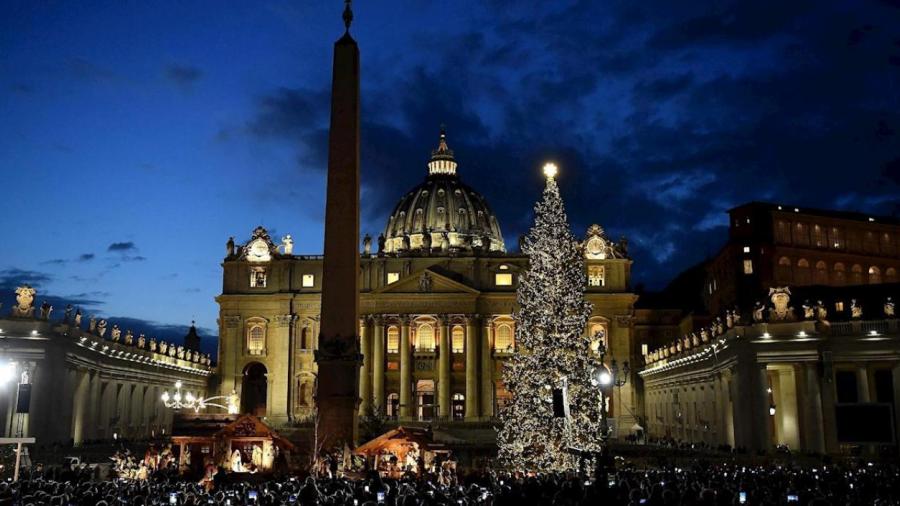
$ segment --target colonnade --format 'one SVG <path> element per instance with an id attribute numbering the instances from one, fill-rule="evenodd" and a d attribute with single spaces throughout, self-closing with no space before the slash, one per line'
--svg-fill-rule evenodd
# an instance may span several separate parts
<path id="1" fill-rule="evenodd" d="M 386 387 L 389 363 L 398 371 L 399 409 L 398 415 L 401 420 L 415 418 L 414 379 L 430 379 L 435 382 L 436 418 L 448 420 L 453 417 L 451 398 L 455 395 L 464 395 L 464 419 L 469 422 L 494 417 L 495 371 L 493 336 L 494 315 L 437 315 L 373 314 L 360 318 L 360 344 L 363 357 L 360 373 L 360 415 L 373 411 L 385 415 L 388 401 Z M 434 350 L 414 350 L 411 340 L 414 319 L 423 317 L 433 318 L 436 324 Z M 461 353 L 453 353 L 451 339 L 452 329 L 458 325 L 464 329 L 464 348 Z M 387 349 L 388 330 L 391 326 L 399 329 L 399 345 L 396 351 Z M 461 367 L 465 373 L 462 383 L 454 372 Z"/>

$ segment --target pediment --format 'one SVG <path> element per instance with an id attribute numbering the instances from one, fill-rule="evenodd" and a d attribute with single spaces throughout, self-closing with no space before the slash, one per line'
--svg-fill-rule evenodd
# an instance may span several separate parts
<path id="1" fill-rule="evenodd" d="M 480 291 L 462 282 L 451 278 L 433 267 L 429 267 L 412 273 L 391 284 L 373 291 L 372 293 L 383 294 L 408 294 L 417 293 L 426 294 L 433 293 L 480 294 Z"/>

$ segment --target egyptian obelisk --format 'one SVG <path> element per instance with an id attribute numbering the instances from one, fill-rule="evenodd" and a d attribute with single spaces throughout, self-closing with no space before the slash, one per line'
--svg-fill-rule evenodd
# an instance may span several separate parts
<path id="1" fill-rule="evenodd" d="M 325 221 L 324 264 L 322 287 L 320 339 L 316 357 L 318 368 L 316 399 L 318 410 L 317 435 L 320 449 L 342 448 L 345 442 L 353 447 L 356 439 L 359 396 L 359 375 L 361 359 L 358 342 L 359 318 L 359 243 L 360 146 L 359 127 L 360 123 L 359 50 L 349 31 L 353 15 L 347 0 L 343 15 L 346 32 L 334 45 L 332 96 L 329 142 Z"/>

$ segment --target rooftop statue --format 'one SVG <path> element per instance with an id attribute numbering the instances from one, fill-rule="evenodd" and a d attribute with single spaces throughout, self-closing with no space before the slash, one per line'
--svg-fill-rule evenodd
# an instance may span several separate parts
<path id="1" fill-rule="evenodd" d="M 64 310 L 64 317 L 63 319 L 64 323 L 70 323 L 72 319 L 72 314 L 74 309 L 72 305 L 71 304 L 67 304 Z"/>
<path id="2" fill-rule="evenodd" d="M 137 343 L 137 347 L 140 349 L 144 349 L 146 346 L 146 339 L 144 333 L 141 333 L 138 338 Z"/>
<path id="3" fill-rule="evenodd" d="M 50 320 L 50 315 L 54 307 L 44 300 L 40 308 L 41 313 L 40 314 L 40 318 L 43 320 Z"/>
<path id="4" fill-rule="evenodd" d="M 82 322 L 82 318 L 83 316 L 81 311 L 79 307 L 76 311 L 76 312 L 74 316 L 74 324 L 79 330 Z"/>
<path id="5" fill-rule="evenodd" d="M 371 254 L 372 240 L 371 236 L 367 233 L 364 237 L 363 242 L 364 255 L 368 258 Z"/>
<path id="6" fill-rule="evenodd" d="M 286 234 L 282 239 L 282 244 L 283 254 L 288 255 L 293 255 L 293 250 L 294 242 L 290 234 Z"/>
<path id="7" fill-rule="evenodd" d="M 36 290 L 28 285 L 24 285 L 16 288 L 16 300 L 17 304 L 12 309 L 12 317 L 29 318 L 33 317 L 34 311 L 34 297 L 36 293 Z"/>
<path id="8" fill-rule="evenodd" d="M 114 324 L 111 331 L 111 339 L 112 341 L 117 343 L 120 341 L 121 335 L 121 331 L 118 326 L 117 324 Z"/>
<path id="9" fill-rule="evenodd" d="M 103 338 L 105 333 L 106 333 L 107 327 L 107 322 L 105 319 L 101 319 L 97 324 L 97 335 L 102 338 Z"/>
<path id="10" fill-rule="evenodd" d="M 134 341 L 132 329 L 131 331 L 130 329 L 126 331 L 126 334 L 124 340 L 124 344 L 129 345 L 129 346 L 133 344 L 133 339 Z"/>
<path id="11" fill-rule="evenodd" d="M 149 348 L 151 352 L 156 352 L 157 350 L 157 343 L 155 337 L 151 337 L 149 343 Z"/>
<path id="12" fill-rule="evenodd" d="M 895 305 L 891 297 L 887 297 L 887 298 L 884 304 L 883 310 L 885 317 L 890 318 L 895 318 Z"/>

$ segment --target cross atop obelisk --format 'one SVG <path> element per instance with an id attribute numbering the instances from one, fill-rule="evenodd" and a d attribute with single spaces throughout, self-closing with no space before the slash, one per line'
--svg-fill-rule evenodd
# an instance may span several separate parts
<path id="1" fill-rule="evenodd" d="M 360 189 L 359 148 L 360 101 L 359 50 L 349 31 L 352 15 L 351 4 L 347 0 L 343 16 L 346 32 L 334 45 L 331 115 L 329 142 L 325 223 L 324 264 L 319 349 L 316 353 L 318 372 L 316 399 L 318 410 L 317 432 L 320 446 L 325 450 L 343 447 L 345 443 L 355 446 L 359 397 L 359 374 L 361 358 L 358 341 L 359 317 L 359 193 Z"/>

